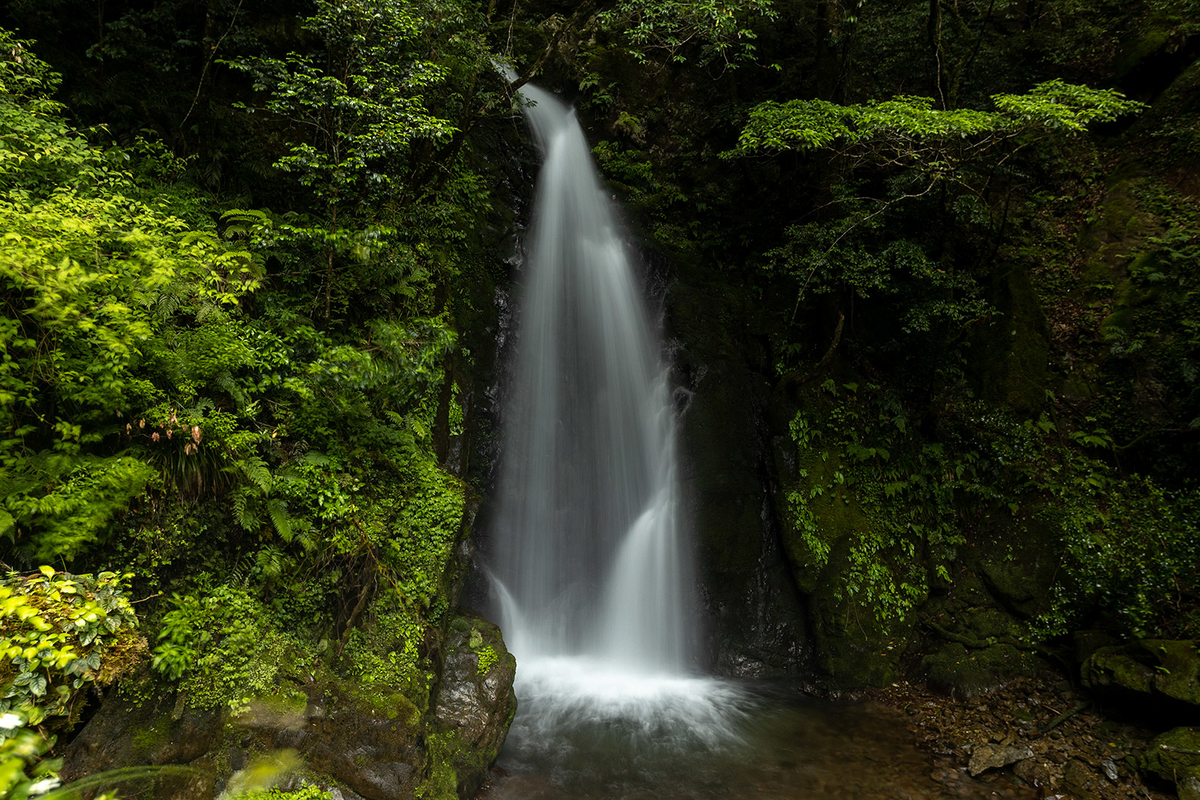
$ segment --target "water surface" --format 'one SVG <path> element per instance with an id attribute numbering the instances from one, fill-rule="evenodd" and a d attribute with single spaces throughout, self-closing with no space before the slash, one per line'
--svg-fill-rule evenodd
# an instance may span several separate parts
<path id="1" fill-rule="evenodd" d="M 947 758 L 933 756 L 914 746 L 907 719 L 895 710 L 871 704 L 820 701 L 765 685 L 697 678 L 694 683 L 637 684 L 618 692 L 613 688 L 582 686 L 587 670 L 577 664 L 556 678 L 546 676 L 523 682 L 522 706 L 499 760 L 500 774 L 482 796 L 488 800 L 661 800 L 745 798 L 749 800 L 982 800 L 989 798 L 1033 800 L 1037 793 L 994 778 L 972 779 Z M 616 702 L 605 702 L 611 691 Z"/>

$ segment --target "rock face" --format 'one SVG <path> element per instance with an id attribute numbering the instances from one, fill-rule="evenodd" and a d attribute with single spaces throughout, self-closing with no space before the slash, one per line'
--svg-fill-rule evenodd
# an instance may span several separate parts
<path id="1" fill-rule="evenodd" d="M 442 680 L 435 712 L 435 723 L 447 738 L 446 754 L 457 776 L 457 792 L 464 797 L 473 796 L 484 782 L 488 768 L 498 755 L 518 705 L 512 688 L 516 669 L 515 658 L 507 651 L 497 627 L 481 617 L 457 617 L 447 638 Z"/>
<path id="2" fill-rule="evenodd" d="M 1093 688 L 1111 688 L 1173 700 L 1193 706 L 1200 706 L 1200 643 L 1189 640 L 1141 640 L 1131 644 L 1098 648 L 1083 664 L 1082 677 L 1084 684 Z"/>
<path id="3" fill-rule="evenodd" d="M 681 481 L 690 505 L 688 523 L 696 530 L 699 579 L 710 639 L 709 660 L 719 673 L 740 676 L 774 676 L 799 673 L 806 650 L 806 610 L 787 565 L 769 488 L 772 458 L 769 446 L 770 387 L 760 365 L 765 354 L 738 329 L 713 324 L 714 318 L 750 320 L 756 316 L 748 296 L 700 271 L 673 285 L 666 299 L 669 334 L 683 345 L 675 365 L 682 375 L 676 397 L 681 416 L 680 444 L 682 453 Z"/>

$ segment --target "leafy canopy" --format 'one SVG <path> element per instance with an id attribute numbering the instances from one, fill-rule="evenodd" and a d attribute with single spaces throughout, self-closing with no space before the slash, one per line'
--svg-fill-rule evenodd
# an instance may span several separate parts
<path id="1" fill-rule="evenodd" d="M 731 156 L 798 150 L 832 149 L 855 158 L 880 162 L 912 162 L 925 158 L 947 158 L 951 141 L 964 140 L 970 154 L 986 147 L 1043 132 L 1083 133 L 1091 123 L 1111 121 L 1144 107 L 1112 89 L 1095 89 L 1054 80 L 1039 84 L 1026 95 L 996 94 L 992 98 L 995 110 L 936 109 L 932 97 L 905 96 L 861 105 L 841 105 L 822 100 L 767 101 L 754 107 L 740 135 L 738 147 L 726 155 Z"/>
<path id="2" fill-rule="evenodd" d="M 735 67 L 739 61 L 753 58 L 755 52 L 753 23 L 760 19 L 774 19 L 777 15 L 772 0 L 630 0 L 620 0 L 614 8 L 600 13 L 600 21 L 609 29 L 620 30 L 632 54 L 641 62 L 650 61 L 653 53 L 663 54 L 670 62 L 681 63 L 687 60 L 685 53 L 692 48 L 698 48 L 700 63 L 719 62 L 727 67 Z"/>

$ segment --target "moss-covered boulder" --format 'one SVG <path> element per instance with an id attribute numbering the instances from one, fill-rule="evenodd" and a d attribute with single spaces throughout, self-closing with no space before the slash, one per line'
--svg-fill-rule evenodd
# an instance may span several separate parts
<path id="1" fill-rule="evenodd" d="M 1180 772 L 1176 781 L 1176 790 L 1180 800 L 1200 800 L 1200 767 L 1190 767 Z"/>
<path id="2" fill-rule="evenodd" d="M 961 699 L 966 699 L 995 690 L 1014 678 L 1033 674 L 1045 667 L 1036 657 L 1007 643 L 994 644 L 982 649 L 969 649 L 961 643 L 955 642 L 942 647 L 922 660 L 922 669 L 931 688 Z"/>
<path id="3" fill-rule="evenodd" d="M 439 774 L 448 785 L 452 775 L 454 788 L 461 797 L 472 797 L 481 786 L 505 739 L 517 707 L 513 686 L 516 672 L 516 659 L 506 650 L 499 628 L 479 616 L 460 616 L 455 619 L 444 645 L 446 649 L 441 683 L 436 706 L 435 723 L 438 730 L 430 744 L 431 774 Z"/>
<path id="4" fill-rule="evenodd" d="M 1112 689 L 1164 698 L 1194 706 L 1200 706 L 1200 643 L 1192 640 L 1141 640 L 1125 645 L 1099 648 L 1083 663 L 1081 673 L 1084 684 L 1092 688 Z"/>
<path id="5" fill-rule="evenodd" d="M 110 698 L 66 748 L 61 776 L 66 782 L 116 769 L 134 766 L 175 767 L 182 766 L 195 767 L 191 774 L 164 774 L 139 786 L 122 785 L 123 792 L 140 789 L 145 797 L 208 800 L 215 795 L 219 775 L 210 767 L 212 760 L 210 753 L 222 742 L 226 713 L 222 710 L 190 710 L 169 694 L 142 701 L 116 696 Z"/>
<path id="6" fill-rule="evenodd" d="M 1141 760 L 1141 768 L 1168 781 L 1179 783 L 1200 777 L 1200 727 L 1177 727 L 1153 739 Z"/>

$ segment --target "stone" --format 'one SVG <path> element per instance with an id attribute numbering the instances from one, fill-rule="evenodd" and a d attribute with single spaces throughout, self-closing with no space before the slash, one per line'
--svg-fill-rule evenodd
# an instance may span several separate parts
<path id="1" fill-rule="evenodd" d="M 1065 788 L 1078 800 L 1093 800 L 1104 795 L 1106 787 L 1103 783 L 1100 775 L 1091 767 L 1079 759 L 1075 758 L 1068 761 L 1063 768 L 1063 780 Z"/>
<path id="2" fill-rule="evenodd" d="M 990 769 L 997 769 L 1033 757 L 1033 752 L 1028 746 L 1001 745 L 997 744 L 984 744 L 974 748 L 968 767 L 969 773 L 974 777 Z"/>
<path id="3" fill-rule="evenodd" d="M 1108 688 L 1166 698 L 1193 706 L 1200 706 L 1200 650 L 1195 640 L 1140 640 L 1128 645 L 1098 648 L 1083 664 L 1081 674 L 1084 685 L 1093 688 Z"/>
<path id="4" fill-rule="evenodd" d="M 198 711 L 189 709 L 178 715 L 174 713 L 176 698 L 168 693 L 155 702 L 142 703 L 116 696 L 107 701 L 65 749 L 63 768 L 59 771 L 64 783 L 133 765 L 170 767 L 196 765 L 209 750 L 220 743 L 224 716 L 217 710 Z M 122 785 L 122 792 L 143 794 L 148 797 L 212 798 L 216 779 L 199 769 L 195 775 L 167 775 Z"/>
<path id="5" fill-rule="evenodd" d="M 1036 788 L 1049 787 L 1051 779 L 1049 769 L 1035 758 L 1027 758 L 1016 763 L 1013 768 L 1014 774 L 1028 785 Z"/>
<path id="6" fill-rule="evenodd" d="M 480 788 L 505 739 L 517 707 L 517 701 L 513 689 L 516 667 L 515 659 L 506 649 L 499 628 L 480 616 L 462 616 L 455 619 L 444 645 L 446 649 L 442 677 L 436 704 L 435 721 L 437 728 L 452 737 L 453 744 L 444 755 L 449 758 L 457 776 L 458 792 L 463 797 L 473 796 Z"/>
<path id="7" fill-rule="evenodd" d="M 1200 731 L 1200 727 L 1177 727 L 1156 737 L 1150 744 L 1142 758 L 1141 768 L 1157 775 L 1165 780 L 1175 782 L 1190 770 L 1200 769 Z"/>
<path id="8" fill-rule="evenodd" d="M 921 663 L 931 689 L 962 699 L 968 699 L 993 691 L 1015 676 L 1028 675 L 1041 667 L 1036 658 L 1008 644 L 995 644 L 980 650 L 969 650 L 958 642 L 946 645 L 923 659 Z"/>
<path id="9" fill-rule="evenodd" d="M 1191 767 L 1182 772 L 1176 782 L 1176 789 L 1180 800 L 1200 800 L 1200 768 L 1195 767 Z"/>
<path id="10" fill-rule="evenodd" d="M 174 713 L 175 698 L 169 695 L 141 705 L 118 697 L 105 703 L 64 752 L 63 779 L 68 781 L 116 768 L 134 766 L 195 766 L 196 774 L 179 776 L 167 773 L 152 780 L 155 798 L 212 798 L 219 776 L 228 776 L 252 754 L 293 749 L 309 772 L 332 777 L 367 800 L 378 800 L 411 795 L 422 780 L 426 753 L 419 740 L 417 729 L 335 683 L 304 684 L 298 703 L 286 707 L 265 701 L 255 701 L 236 718 L 226 710 L 196 710 L 181 705 L 178 716 Z"/>

